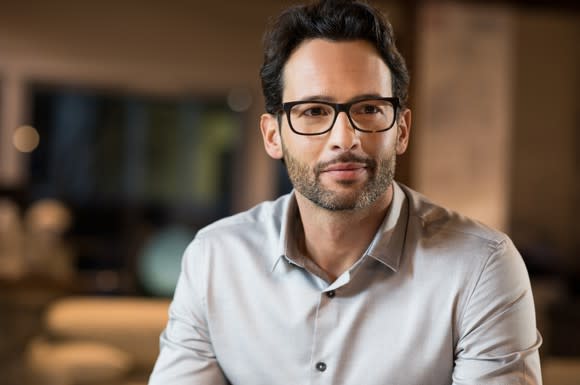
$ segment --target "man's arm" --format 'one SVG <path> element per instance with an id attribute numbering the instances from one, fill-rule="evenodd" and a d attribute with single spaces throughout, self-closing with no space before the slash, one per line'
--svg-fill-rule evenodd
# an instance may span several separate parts
<path id="1" fill-rule="evenodd" d="M 506 239 L 497 246 L 490 256 L 479 276 L 475 288 L 471 294 L 464 312 L 460 317 L 458 326 L 459 334 L 455 354 L 455 365 L 453 375 L 453 385 L 538 385 L 542 384 L 538 349 L 541 344 L 541 338 L 536 329 L 534 305 L 529 279 L 523 260 L 510 240 Z"/>
<path id="2" fill-rule="evenodd" d="M 160 338 L 160 353 L 149 381 L 149 385 L 208 385 L 224 385 L 228 383 L 219 366 L 214 353 L 208 329 L 206 318 L 205 296 L 203 288 L 207 279 L 204 275 L 205 270 L 202 265 L 207 257 L 199 240 L 194 240 L 185 252 L 182 263 L 182 269 L 169 311 L 169 319 L 167 325 Z"/>

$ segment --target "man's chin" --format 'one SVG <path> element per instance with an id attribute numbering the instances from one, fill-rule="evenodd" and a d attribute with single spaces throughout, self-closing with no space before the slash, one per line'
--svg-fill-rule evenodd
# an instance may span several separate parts
<path id="1" fill-rule="evenodd" d="M 329 194 L 338 196 L 347 195 L 359 195 L 365 187 L 365 181 L 358 180 L 354 179 L 341 179 L 339 180 L 333 180 L 329 181 L 327 180 L 320 183 L 319 184 L 320 187 Z"/>
<path id="2" fill-rule="evenodd" d="M 360 205 L 360 193 L 352 191 L 347 192 L 343 191 L 326 191 L 325 193 L 315 197 L 306 197 L 316 205 L 324 209 L 331 211 L 347 211 L 357 209 Z"/>

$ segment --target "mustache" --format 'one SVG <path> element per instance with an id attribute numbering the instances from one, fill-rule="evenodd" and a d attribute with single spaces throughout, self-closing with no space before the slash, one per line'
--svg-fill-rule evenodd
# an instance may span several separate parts
<path id="1" fill-rule="evenodd" d="M 315 175 L 319 175 L 322 171 L 324 169 L 331 165 L 339 163 L 359 163 L 364 164 L 367 168 L 371 170 L 375 169 L 377 165 L 377 161 L 371 158 L 364 157 L 360 156 L 350 153 L 344 153 L 339 156 L 331 160 L 323 162 L 317 164 L 314 169 Z"/>

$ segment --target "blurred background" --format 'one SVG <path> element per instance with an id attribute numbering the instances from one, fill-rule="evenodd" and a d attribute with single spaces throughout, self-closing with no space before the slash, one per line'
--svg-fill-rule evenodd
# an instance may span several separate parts
<path id="1" fill-rule="evenodd" d="M 263 106 L 258 73 L 262 58 L 261 39 L 268 19 L 293 2 L 261 0 L 239 2 L 155 1 L 80 2 L 71 0 L 0 2 L 0 362 L 1 384 L 144 384 L 153 363 L 183 251 L 198 229 L 210 222 L 286 192 L 291 188 L 281 164 L 266 157 L 257 125 Z M 574 220 L 580 216 L 580 76 L 580 7 L 574 1 L 376 1 L 372 2 L 388 14 L 411 73 L 410 105 L 414 113 L 410 150 L 398 162 L 397 179 L 441 203 L 508 233 L 522 254 L 530 272 L 536 303 L 538 326 L 545 339 L 542 350 L 545 384 L 578 384 L 580 377 L 580 230 Z"/>

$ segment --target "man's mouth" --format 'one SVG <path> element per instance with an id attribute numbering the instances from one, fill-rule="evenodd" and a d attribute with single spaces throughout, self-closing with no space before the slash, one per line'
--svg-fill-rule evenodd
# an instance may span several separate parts
<path id="1" fill-rule="evenodd" d="M 367 162 L 339 162 L 341 161 L 329 164 L 319 170 L 318 175 L 325 175 L 342 184 L 346 183 L 351 184 L 368 174 L 369 166 Z"/>
<path id="2" fill-rule="evenodd" d="M 330 161 L 321 163 L 316 167 L 315 172 L 316 175 L 327 174 L 350 178 L 368 172 L 372 172 L 376 167 L 376 162 L 372 159 L 348 153 L 340 156 Z"/>
<path id="3" fill-rule="evenodd" d="M 367 167 L 366 163 L 335 163 L 328 166 L 321 170 L 321 172 L 341 172 L 354 171 L 364 169 L 368 168 Z"/>

